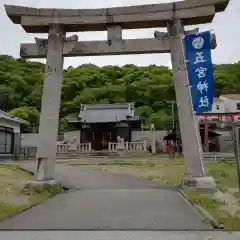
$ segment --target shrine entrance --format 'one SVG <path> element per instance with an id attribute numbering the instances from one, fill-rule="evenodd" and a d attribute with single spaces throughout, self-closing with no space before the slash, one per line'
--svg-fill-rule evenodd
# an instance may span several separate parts
<path id="1" fill-rule="evenodd" d="M 93 150 L 99 151 L 100 150 L 108 149 L 108 143 L 111 142 L 117 142 L 117 128 L 112 125 L 114 124 L 94 124 L 90 126 L 88 127 L 90 128 L 82 128 L 81 133 L 81 142 L 83 143 L 87 142 L 86 143 L 90 142 Z"/>
<path id="2" fill-rule="evenodd" d="M 185 1 L 138 6 L 92 9 L 39 9 L 16 6 L 5 5 L 6 13 L 14 24 L 21 24 L 25 31 L 29 33 L 48 33 L 48 39 L 42 39 L 36 38 L 34 43 L 21 44 L 20 56 L 24 58 L 47 58 L 42 102 L 39 132 L 40 139 L 37 154 L 37 158 L 47 159 L 47 166 L 44 175 L 44 180 L 53 179 L 57 145 L 56 140 L 58 129 L 59 114 L 61 94 L 61 82 L 63 67 L 63 57 L 86 56 L 117 55 L 155 53 L 171 53 L 172 66 L 181 135 L 187 175 L 193 177 L 203 177 L 204 173 L 202 163 L 203 159 L 202 148 L 199 135 L 198 127 L 196 123 L 191 100 L 191 94 L 184 52 L 184 47 L 182 38 L 186 34 L 194 34 L 193 39 L 195 49 L 203 46 L 202 40 L 197 37 L 198 29 L 194 29 L 189 31 L 184 30 L 184 26 L 189 25 L 195 25 L 208 23 L 212 21 L 216 13 L 224 11 L 230 0 L 212 0 L 190 1 Z M 161 28 L 167 28 L 167 32 L 153 32 L 154 38 L 142 39 L 122 39 L 122 29 Z M 107 31 L 107 41 L 78 41 L 78 36 L 74 35 L 70 37 L 66 37 L 66 32 L 82 32 L 85 31 Z M 212 48 L 216 47 L 215 39 L 215 35 L 212 33 Z M 103 134 L 98 135 L 98 141 L 100 141 Z"/>

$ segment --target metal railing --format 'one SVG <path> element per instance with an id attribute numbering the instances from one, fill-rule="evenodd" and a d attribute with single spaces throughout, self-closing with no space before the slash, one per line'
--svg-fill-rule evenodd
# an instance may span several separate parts
<path id="1" fill-rule="evenodd" d="M 12 153 L 16 161 L 17 160 L 32 160 L 36 159 L 37 147 L 25 146 L 16 146 L 14 150 L 14 153 Z M 76 149 L 76 153 L 86 153 L 91 152 L 91 143 L 83 143 L 81 144 L 77 144 Z M 68 144 L 58 144 L 57 147 L 57 155 L 62 154 L 67 154 L 71 152 Z"/>
<path id="2" fill-rule="evenodd" d="M 10 158 L 12 159 L 10 160 L 24 160 L 35 159 L 36 153 L 37 148 L 35 147 L 19 146 L 15 145 L 14 148 L 12 144 L 0 144 L 0 154 L 1 160 L 6 160 Z"/>
<path id="3" fill-rule="evenodd" d="M 37 150 L 37 147 L 23 146 L 17 146 L 16 148 L 15 146 L 14 157 L 15 155 L 15 160 L 28 160 L 35 159 Z"/>

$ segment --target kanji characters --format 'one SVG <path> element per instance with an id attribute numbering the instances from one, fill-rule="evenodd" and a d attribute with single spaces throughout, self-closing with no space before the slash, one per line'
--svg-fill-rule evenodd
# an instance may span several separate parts
<path id="1" fill-rule="evenodd" d="M 194 65 L 200 63 L 201 63 L 208 61 L 204 59 L 204 57 L 203 52 L 196 52 L 196 58 L 194 62 Z"/>
<path id="2" fill-rule="evenodd" d="M 200 81 L 199 82 L 197 85 L 197 88 L 200 92 L 202 95 L 204 91 L 208 92 L 208 85 L 207 81 L 202 81 L 204 82 Z"/>
<path id="3" fill-rule="evenodd" d="M 186 63 L 188 70 L 189 83 L 191 87 L 193 109 L 196 114 L 198 113 L 210 111 L 212 106 L 213 96 L 213 71 L 211 59 L 211 51 L 209 41 L 210 34 L 204 34 L 190 35 L 185 36 L 186 58 Z"/>
<path id="4" fill-rule="evenodd" d="M 199 101 L 199 108 L 208 108 L 210 103 L 208 97 L 206 96 L 202 97 L 201 97 Z"/>
<path id="5" fill-rule="evenodd" d="M 195 71 L 197 74 L 199 79 L 207 77 L 206 76 L 207 68 L 200 67 L 195 70 Z"/>

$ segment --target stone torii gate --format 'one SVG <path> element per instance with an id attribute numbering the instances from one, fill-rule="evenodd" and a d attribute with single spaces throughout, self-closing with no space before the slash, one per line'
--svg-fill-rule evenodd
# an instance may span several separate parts
<path id="1" fill-rule="evenodd" d="M 54 180 L 58 127 L 61 91 L 61 83 L 64 57 L 83 56 L 117 55 L 122 54 L 163 53 L 171 53 L 171 56 L 180 125 L 186 168 L 187 176 L 194 180 L 196 186 L 199 179 L 205 179 L 202 164 L 203 156 L 198 127 L 194 117 L 189 88 L 189 84 L 184 56 L 184 50 L 182 42 L 182 36 L 186 33 L 198 32 L 198 28 L 188 32 L 184 31 L 184 26 L 202 24 L 212 22 L 215 13 L 224 11 L 230 0 L 186 0 L 184 1 L 168 3 L 125 7 L 120 7 L 96 9 L 40 9 L 17 6 L 5 5 L 6 13 L 13 23 L 20 24 L 27 33 L 48 33 L 48 39 L 40 39 L 36 38 L 34 43 L 21 44 L 20 56 L 24 58 L 46 58 L 46 70 L 44 84 L 40 122 L 39 135 L 40 139 L 37 154 L 37 158 L 43 158 L 48 159 L 42 181 Z M 156 28 L 156 27 L 167 27 L 167 33 L 157 32 L 154 33 L 154 38 L 144 39 L 122 39 L 122 29 Z M 66 32 L 82 32 L 85 31 L 107 31 L 107 41 L 78 41 L 78 36 L 74 35 L 70 37 L 66 37 Z M 212 35 L 212 47 L 216 47 L 215 37 L 216 36 Z"/>

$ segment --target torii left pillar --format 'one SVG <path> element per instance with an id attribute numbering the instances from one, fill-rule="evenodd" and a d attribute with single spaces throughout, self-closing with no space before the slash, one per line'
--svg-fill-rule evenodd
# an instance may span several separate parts
<path id="1" fill-rule="evenodd" d="M 37 160 L 42 159 L 44 162 L 43 173 L 38 176 L 38 170 L 37 173 L 37 180 L 45 181 L 54 180 L 55 178 L 55 167 L 57 147 L 58 124 L 59 122 L 59 114 L 61 98 L 61 87 L 63 67 L 63 53 L 64 41 L 66 34 L 63 30 L 60 25 L 52 25 L 49 29 L 49 33 L 47 43 L 47 51 L 46 68 L 45 72 L 43 93 L 42 97 L 41 110 L 39 132 L 39 137 L 37 153 Z"/>

